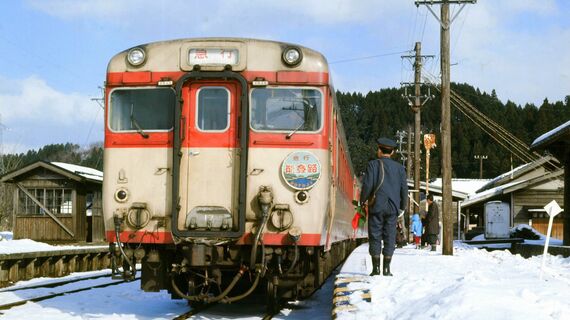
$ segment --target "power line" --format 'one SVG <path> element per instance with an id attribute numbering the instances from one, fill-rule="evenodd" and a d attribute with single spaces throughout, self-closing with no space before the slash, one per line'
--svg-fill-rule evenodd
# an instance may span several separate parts
<path id="1" fill-rule="evenodd" d="M 410 52 L 410 49 L 405 51 L 392 52 L 388 53 L 380 54 L 369 56 L 353 58 L 340 60 L 329 62 L 329 65 L 332 64 L 351 62 L 355 61 L 372 59 L 386 56 L 397 55 Z"/>

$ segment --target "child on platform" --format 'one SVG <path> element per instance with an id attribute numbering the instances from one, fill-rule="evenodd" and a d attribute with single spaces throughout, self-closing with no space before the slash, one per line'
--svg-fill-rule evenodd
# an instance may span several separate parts
<path id="1" fill-rule="evenodd" d="M 412 222 L 411 227 L 410 229 L 413 234 L 414 240 L 415 246 L 416 244 L 416 249 L 420 249 L 421 247 L 421 238 L 423 230 L 423 226 L 420 217 L 418 213 L 414 213 L 412 217 Z"/>

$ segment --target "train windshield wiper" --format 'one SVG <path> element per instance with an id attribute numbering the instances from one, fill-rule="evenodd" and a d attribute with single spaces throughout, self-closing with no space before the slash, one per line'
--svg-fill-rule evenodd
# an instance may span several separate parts
<path id="1" fill-rule="evenodd" d="M 149 136 L 148 134 L 144 132 L 137 120 L 135 119 L 134 114 L 134 105 L 135 104 L 131 103 L 130 115 L 130 119 L 133 126 L 137 129 L 137 133 L 139 133 L 143 138 L 147 139 Z"/>
<path id="2" fill-rule="evenodd" d="M 143 131 L 140 125 L 137 120 L 136 120 L 132 114 L 131 113 L 130 119 L 132 123 L 137 130 L 137 134 L 138 132 L 142 137 L 146 139 L 149 138 L 149 135 Z"/>
<path id="3" fill-rule="evenodd" d="M 290 139 L 292 135 L 296 133 L 299 130 L 305 125 L 305 121 L 303 120 L 301 124 L 291 132 L 288 135 L 287 133 L 286 139 Z"/>

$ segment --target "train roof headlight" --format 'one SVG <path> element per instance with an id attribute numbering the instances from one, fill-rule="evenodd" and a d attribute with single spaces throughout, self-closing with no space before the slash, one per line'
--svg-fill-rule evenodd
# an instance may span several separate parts
<path id="1" fill-rule="evenodd" d="M 283 51 L 282 58 L 286 65 L 290 66 L 291 67 L 298 65 L 301 61 L 303 57 L 300 49 L 296 47 L 288 47 Z"/>
<path id="2" fill-rule="evenodd" d="M 146 55 L 145 50 L 139 47 L 135 47 L 135 48 L 130 49 L 127 54 L 127 59 L 129 63 L 133 66 L 139 66 L 143 64 L 146 59 Z"/>

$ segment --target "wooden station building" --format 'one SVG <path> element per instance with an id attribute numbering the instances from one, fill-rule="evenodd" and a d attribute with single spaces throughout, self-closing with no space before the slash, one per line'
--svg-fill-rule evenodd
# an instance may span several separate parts
<path id="1" fill-rule="evenodd" d="M 39 161 L 9 173 L 0 178 L 2 182 L 12 184 L 17 187 L 14 193 L 13 219 L 14 225 L 13 231 L 14 239 L 31 239 L 36 241 L 53 242 L 95 242 L 104 241 L 104 227 L 102 211 L 102 189 L 103 173 L 95 169 L 66 163 Z"/>
<path id="2" fill-rule="evenodd" d="M 564 170 L 570 166 L 570 121 L 567 122 L 548 132 L 535 139 L 535 140 L 530 147 L 531 151 L 538 151 L 545 150 L 557 158 L 562 163 Z M 563 245 L 570 246 L 570 214 L 566 213 L 562 213 L 560 218 L 563 222 Z M 570 183 L 570 175 L 566 171 L 564 174 L 564 190 L 563 203 L 558 203 L 562 207 L 570 202 L 570 191 L 568 187 Z"/>

